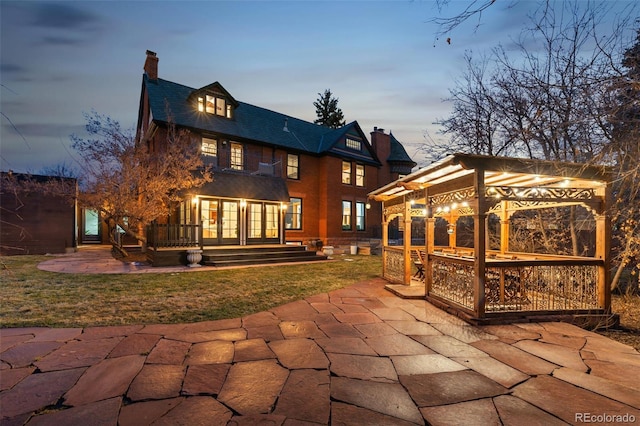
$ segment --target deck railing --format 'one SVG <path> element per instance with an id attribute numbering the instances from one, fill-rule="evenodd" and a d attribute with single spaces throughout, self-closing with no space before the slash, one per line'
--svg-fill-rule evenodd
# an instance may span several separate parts
<path id="1" fill-rule="evenodd" d="M 149 247 L 158 248 L 193 247 L 200 246 L 199 240 L 200 226 L 193 224 L 152 224 L 147 227 L 147 243 Z"/>

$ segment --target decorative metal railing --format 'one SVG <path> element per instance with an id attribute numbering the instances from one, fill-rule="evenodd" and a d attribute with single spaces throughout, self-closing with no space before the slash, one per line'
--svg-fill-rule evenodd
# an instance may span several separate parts
<path id="1" fill-rule="evenodd" d="M 473 288 L 474 278 L 474 267 L 473 262 L 466 261 L 459 259 L 444 259 L 434 258 L 432 262 L 432 281 L 430 293 L 472 310 L 474 309 L 474 292 Z"/>
<path id="2" fill-rule="evenodd" d="M 575 310 L 586 310 L 599 309 L 597 283 L 599 261 L 595 259 L 582 261 L 581 264 L 561 259 L 555 260 L 525 260 L 494 262 L 487 261 L 485 272 L 485 312 L 544 311 Z M 431 256 L 432 273 L 431 294 L 474 311 L 474 265 L 472 260 Z"/>
<path id="3" fill-rule="evenodd" d="M 200 246 L 199 240 L 200 226 L 192 224 L 154 224 L 148 226 L 146 231 L 147 235 L 147 246 L 155 248 L 192 247 L 196 247 Z"/>

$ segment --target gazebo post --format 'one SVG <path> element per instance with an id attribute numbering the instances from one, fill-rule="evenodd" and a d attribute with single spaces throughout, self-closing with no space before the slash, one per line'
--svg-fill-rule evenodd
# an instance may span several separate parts
<path id="1" fill-rule="evenodd" d="M 474 262 L 474 310 L 478 318 L 484 317 L 485 311 L 485 275 L 486 253 L 486 204 L 484 176 L 484 170 L 480 169 L 475 170 L 474 188 L 476 196 L 476 203 L 474 216 L 474 247 L 475 251 Z"/>
<path id="2" fill-rule="evenodd" d="M 508 211 L 508 201 L 501 201 L 500 220 L 500 253 L 504 254 L 509 251 L 509 239 L 510 227 Z"/>
<path id="3" fill-rule="evenodd" d="M 385 212 L 385 203 L 383 200 L 382 205 L 382 253 L 383 277 L 387 277 L 387 252 L 386 248 L 388 247 L 388 237 L 389 219 Z"/>
<path id="4" fill-rule="evenodd" d="M 404 208 L 403 212 L 404 228 L 403 249 L 404 259 L 404 263 L 403 284 L 410 285 L 411 281 L 411 269 L 412 265 L 411 256 L 411 245 L 412 247 L 411 238 L 412 240 L 411 229 L 412 220 L 411 213 L 411 205 L 406 194 L 404 197 Z"/>
<path id="5" fill-rule="evenodd" d="M 611 300 L 611 278 L 610 273 L 611 261 L 610 257 L 611 247 L 611 221 L 608 213 L 608 209 L 610 205 L 611 197 L 611 192 L 610 185 L 605 186 L 604 201 L 601 214 L 595 214 L 596 230 L 596 245 L 595 256 L 603 261 L 602 265 L 598 267 L 598 282 L 597 286 L 598 294 L 598 303 L 606 312 L 610 312 Z"/>

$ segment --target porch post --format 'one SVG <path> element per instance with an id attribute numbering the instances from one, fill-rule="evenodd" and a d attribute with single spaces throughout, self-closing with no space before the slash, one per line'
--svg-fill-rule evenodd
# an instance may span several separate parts
<path id="1" fill-rule="evenodd" d="M 485 275 L 486 253 L 486 206 L 484 176 L 484 170 L 480 169 L 476 169 L 474 187 L 476 195 L 476 207 L 474 215 L 474 247 L 475 251 L 474 268 L 474 309 L 478 318 L 484 317 L 485 311 Z"/>
<path id="2" fill-rule="evenodd" d="M 411 283 L 411 268 L 412 264 L 411 257 L 411 241 L 412 237 L 411 232 L 411 226 L 412 222 L 411 213 L 411 205 L 407 198 L 406 194 L 404 197 L 404 211 L 403 215 L 404 223 L 404 242 L 403 246 L 404 262 L 404 271 L 403 284 L 408 285 Z"/>

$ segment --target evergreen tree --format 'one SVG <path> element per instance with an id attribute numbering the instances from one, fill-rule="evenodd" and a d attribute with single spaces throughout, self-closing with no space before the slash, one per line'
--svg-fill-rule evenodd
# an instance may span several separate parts
<path id="1" fill-rule="evenodd" d="M 318 93 L 319 97 L 313 104 L 316 108 L 316 114 L 318 118 L 313 122 L 319 124 L 332 128 L 338 128 L 345 125 L 343 113 L 341 109 L 337 107 L 338 99 L 333 97 L 330 89 L 325 89 L 324 94 Z"/>

